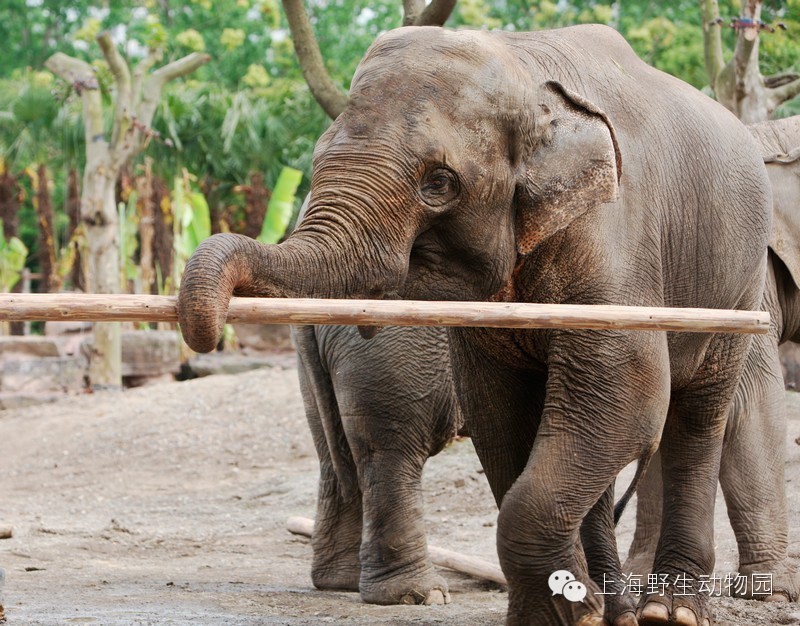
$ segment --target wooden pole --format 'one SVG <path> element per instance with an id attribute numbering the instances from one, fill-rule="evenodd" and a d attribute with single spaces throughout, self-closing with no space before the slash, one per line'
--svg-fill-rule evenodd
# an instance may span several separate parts
<path id="1" fill-rule="evenodd" d="M 506 585 L 507 581 L 499 566 L 485 560 L 434 546 L 428 546 L 428 552 L 434 564 L 461 572 L 473 577 L 487 580 Z M 287 519 L 287 528 L 291 533 L 311 537 L 314 529 L 314 521 L 308 518 L 294 516 Z"/>
<path id="2" fill-rule="evenodd" d="M 299 324 L 344 324 L 370 326 L 402 325 L 407 326 L 461 326 L 482 327 L 662 330 L 693 332 L 768 333 L 770 321 L 767 312 L 713 309 L 665 308 L 622 306 L 437 301 L 232 298 L 227 321 L 236 323 Z M 177 322 L 177 298 L 173 296 L 106 294 L 0 294 L 0 321 L 38 320 Z"/>

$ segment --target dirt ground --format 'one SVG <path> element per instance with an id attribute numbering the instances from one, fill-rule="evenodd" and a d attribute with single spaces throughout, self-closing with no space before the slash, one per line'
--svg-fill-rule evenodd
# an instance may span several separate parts
<path id="1" fill-rule="evenodd" d="M 9 624 L 293 624 L 431 624 L 460 626 L 504 624 L 507 595 L 500 587 L 442 569 L 451 586 L 452 604 L 439 607 L 384 607 L 363 605 L 355 593 L 317 592 L 310 582 L 311 549 L 308 540 L 286 532 L 286 519 L 294 514 L 313 518 L 318 465 L 305 421 L 294 367 L 287 365 L 228 376 L 214 376 L 178 383 L 165 383 L 115 394 L 103 393 L 70 398 L 54 404 L 0 412 L 0 526 L 12 525 L 14 538 L 0 541 L 0 566 L 6 570 L 5 603 Z M 427 463 L 424 484 L 429 543 L 494 561 L 495 507 L 469 440 L 459 440 Z M 740 626 L 800 623 L 800 607 L 721 598 L 713 600 L 718 624 Z M 789 394 L 791 409 L 787 440 L 792 557 L 800 562 L 800 447 L 793 442 L 800 433 L 800 394 Z M 722 504 L 718 508 L 718 573 L 735 572 L 735 547 Z M 620 528 L 620 546 L 625 550 L 631 539 L 631 515 L 626 516 Z"/>

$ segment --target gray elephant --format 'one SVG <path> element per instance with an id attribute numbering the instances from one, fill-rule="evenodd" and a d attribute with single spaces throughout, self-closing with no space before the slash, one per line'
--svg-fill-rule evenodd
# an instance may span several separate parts
<path id="1" fill-rule="evenodd" d="M 310 207 L 302 225 L 280 245 L 265 246 L 243 237 L 219 234 L 203 242 L 186 266 L 179 299 L 179 318 L 186 342 L 199 352 L 213 349 L 224 326 L 230 295 L 445 299 L 754 309 L 763 293 L 771 203 L 768 177 L 748 130 L 720 105 L 685 84 L 642 63 L 618 33 L 602 26 L 582 26 L 534 33 L 473 32 L 411 27 L 385 33 L 369 49 L 353 80 L 349 104 L 316 145 Z M 725 422 L 752 338 L 746 335 L 608 331 L 472 329 L 448 329 L 455 387 L 464 418 L 499 506 L 497 539 L 499 560 L 509 583 L 508 624 L 632 624 L 636 619 L 613 603 L 605 621 L 603 596 L 587 570 L 587 556 L 616 559 L 616 552 L 586 542 L 610 524 L 614 478 L 629 462 L 650 457 L 661 445 L 666 497 L 673 503 L 664 518 L 655 568 L 670 579 L 668 587 L 642 596 L 638 624 L 709 624 L 712 616 L 697 581 L 713 569 L 713 508 Z M 549 588 L 550 575 L 568 569 L 588 589 L 584 600 L 574 602 Z M 699 595 L 675 594 L 678 576 Z"/>
<path id="2" fill-rule="evenodd" d="M 299 358 L 299 375 L 306 413 L 320 461 L 320 477 L 315 531 L 312 540 L 313 553 L 312 580 L 317 588 L 359 590 L 364 601 L 381 604 L 438 604 L 450 601 L 447 582 L 435 572 L 427 552 L 422 513 L 421 472 L 427 458 L 439 452 L 456 433 L 461 423 L 450 367 L 446 331 L 441 328 L 388 327 L 368 342 L 361 338 L 354 326 L 297 326 L 293 332 Z"/>
<path id="3" fill-rule="evenodd" d="M 784 390 L 780 366 L 773 350 L 768 350 L 769 359 L 756 350 L 749 355 L 744 375 L 735 395 L 726 431 L 720 473 L 720 482 L 726 501 L 729 517 L 738 542 L 740 572 L 745 574 L 772 573 L 772 594 L 764 599 L 797 601 L 800 590 L 800 576 L 788 559 L 788 530 L 784 476 L 785 409 Z M 774 213 L 764 305 L 772 316 L 772 329 L 768 339 L 774 346 L 789 341 L 800 342 L 800 115 L 792 118 L 753 125 L 750 129 L 758 141 L 772 185 Z M 626 571 L 641 573 L 651 571 L 660 530 L 662 509 L 661 492 L 660 459 L 656 456 L 638 489 L 636 531 L 625 567 Z M 752 585 L 740 595 L 752 596 Z"/>

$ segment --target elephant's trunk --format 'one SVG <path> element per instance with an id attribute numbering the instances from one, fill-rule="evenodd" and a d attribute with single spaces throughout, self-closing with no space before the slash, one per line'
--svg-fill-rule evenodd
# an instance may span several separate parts
<path id="1" fill-rule="evenodd" d="M 401 241 L 390 242 L 377 231 L 341 217 L 343 213 L 317 208 L 314 219 L 309 219 L 282 244 L 266 245 L 241 235 L 227 234 L 214 235 L 201 244 L 187 263 L 179 295 L 179 321 L 185 341 L 194 351 L 207 352 L 215 349 L 222 335 L 231 296 L 275 297 L 358 298 L 380 298 L 397 290 L 405 279 L 408 260 L 408 245 Z"/>

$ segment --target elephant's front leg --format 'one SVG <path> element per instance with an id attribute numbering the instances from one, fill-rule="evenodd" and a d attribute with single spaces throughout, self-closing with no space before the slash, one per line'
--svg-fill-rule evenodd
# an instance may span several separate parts
<path id="1" fill-rule="evenodd" d="M 455 371 L 475 374 L 458 379 L 458 389 L 468 426 L 495 493 L 501 500 L 497 539 L 500 562 L 509 583 L 508 624 L 584 626 L 605 624 L 602 590 L 590 578 L 580 535 L 581 524 L 624 466 L 651 450 L 658 440 L 669 399 L 669 371 L 665 338 L 654 333 L 627 334 L 562 332 L 550 339 L 546 389 L 539 427 L 520 475 L 503 495 L 502 488 L 509 483 L 504 473 L 512 470 L 514 465 L 503 458 L 516 458 L 527 443 L 513 444 L 522 438 L 506 430 L 537 419 L 537 406 L 528 387 L 537 376 L 526 377 L 517 367 L 499 365 L 498 360 L 465 343 L 453 345 Z M 563 587 L 555 578 L 564 569 L 575 577 Z M 623 625 L 631 616 L 617 615 Z"/>
<path id="2" fill-rule="evenodd" d="M 754 337 L 740 385 L 737 389 L 725 437 L 720 472 L 720 481 L 739 549 L 739 572 L 748 578 L 748 585 L 739 595 L 763 600 L 797 601 L 800 590 L 800 576 L 788 559 L 788 527 L 784 475 L 786 425 L 784 387 L 775 339 L 769 336 Z M 752 583 L 755 579 L 771 583 L 767 589 L 761 583 L 755 590 Z"/>

